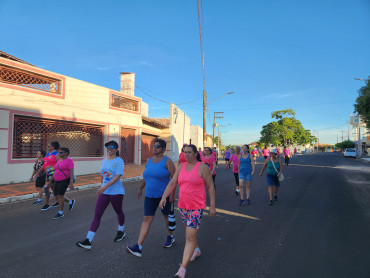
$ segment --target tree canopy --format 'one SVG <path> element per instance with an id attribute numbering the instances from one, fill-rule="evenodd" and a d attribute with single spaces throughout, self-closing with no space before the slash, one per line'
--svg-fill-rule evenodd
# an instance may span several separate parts
<path id="1" fill-rule="evenodd" d="M 370 129 L 370 75 L 369 78 L 366 82 L 366 85 L 361 87 L 358 91 L 359 95 L 356 100 L 354 105 L 355 109 L 354 113 L 355 112 L 357 112 L 362 118 L 366 124 L 368 129 L 369 127 Z"/>
<path id="2" fill-rule="evenodd" d="M 262 127 L 261 136 L 259 143 L 262 145 L 267 145 L 271 144 L 276 145 L 294 145 L 292 144 L 304 145 L 316 141 L 316 137 L 312 136 L 309 130 L 304 129 L 300 121 L 295 118 L 295 110 L 287 108 L 289 109 L 271 112 L 271 117 L 277 120 L 267 124 Z"/>
<path id="3" fill-rule="evenodd" d="M 335 147 L 338 148 L 343 149 L 341 150 L 348 148 L 353 148 L 355 147 L 355 143 L 353 141 L 349 140 L 346 140 L 342 142 L 336 144 Z"/>

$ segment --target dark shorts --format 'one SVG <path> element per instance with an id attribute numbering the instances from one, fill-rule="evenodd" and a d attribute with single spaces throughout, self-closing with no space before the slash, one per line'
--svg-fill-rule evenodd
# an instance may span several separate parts
<path id="1" fill-rule="evenodd" d="M 46 183 L 46 179 L 45 175 L 41 176 L 40 176 L 36 178 L 35 184 L 36 188 L 40 188 L 44 187 L 45 183 Z"/>
<path id="2" fill-rule="evenodd" d="M 278 177 L 276 176 L 278 175 L 273 175 L 267 174 L 266 178 L 267 178 L 268 187 L 269 186 L 275 186 L 279 187 L 280 186 L 280 182 Z"/>
<path id="3" fill-rule="evenodd" d="M 161 200 L 161 198 L 155 198 L 145 197 L 144 206 L 144 216 L 154 216 Z M 170 214 L 171 210 L 171 204 L 169 200 L 169 197 L 167 197 L 166 202 L 166 204 L 162 210 L 161 208 L 161 211 L 163 215 L 167 215 Z"/>
<path id="4" fill-rule="evenodd" d="M 230 158 L 225 158 L 225 161 L 230 161 Z"/>
<path id="5" fill-rule="evenodd" d="M 265 161 L 269 156 L 264 156 Z"/>
<path id="6" fill-rule="evenodd" d="M 55 196 L 60 195 L 64 195 L 70 183 L 70 178 L 60 181 L 55 181 L 54 190 L 54 194 Z"/>

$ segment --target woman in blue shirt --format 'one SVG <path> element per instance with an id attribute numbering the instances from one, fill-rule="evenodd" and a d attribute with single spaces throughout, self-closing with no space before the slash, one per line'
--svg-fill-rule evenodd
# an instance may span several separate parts
<path id="1" fill-rule="evenodd" d="M 125 236 L 124 227 L 125 216 L 122 207 L 123 198 L 125 194 L 125 191 L 122 183 L 120 179 L 123 175 L 124 171 L 124 162 L 119 156 L 118 147 L 118 143 L 114 141 L 110 141 L 105 144 L 107 151 L 108 157 L 102 161 L 101 170 L 101 186 L 98 190 L 98 196 L 95 207 L 95 214 L 89 231 L 85 240 L 76 243 L 76 246 L 87 249 L 91 249 L 91 243 L 100 224 L 100 221 L 110 202 L 118 217 L 118 231 L 116 236 L 114 239 L 115 242 L 121 241 Z"/>
<path id="2" fill-rule="evenodd" d="M 239 178 L 240 200 L 240 204 L 238 205 L 242 206 L 246 204 L 249 205 L 250 203 L 250 189 L 252 177 L 254 175 L 255 165 L 255 161 L 251 158 L 248 145 L 243 145 L 238 167 L 239 171 Z M 246 203 L 244 200 L 244 182 L 246 185 Z"/>
<path id="3" fill-rule="evenodd" d="M 136 256 L 141 257 L 142 250 L 142 246 L 147 235 L 148 234 L 157 209 L 163 194 L 170 180 L 176 171 L 175 166 L 171 159 L 164 155 L 166 148 L 166 142 L 161 139 L 155 139 L 153 146 L 153 151 L 154 155 L 148 162 L 143 173 L 143 179 L 138 191 L 138 198 L 140 199 L 142 192 L 145 186 L 144 216 L 137 244 L 126 248 L 127 252 Z M 169 228 L 168 216 L 171 210 L 171 205 L 175 200 L 175 192 L 172 192 L 164 207 L 161 211 L 164 217 L 164 221 L 168 232 L 168 235 L 163 247 L 167 248 L 171 247 L 175 240 L 172 232 Z"/>

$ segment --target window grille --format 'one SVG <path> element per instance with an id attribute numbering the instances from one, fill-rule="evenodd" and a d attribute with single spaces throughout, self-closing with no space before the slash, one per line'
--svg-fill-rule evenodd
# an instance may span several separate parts
<path id="1" fill-rule="evenodd" d="M 111 95 L 111 106 L 117 108 L 133 111 L 138 112 L 139 110 L 139 102 L 135 100 L 134 100 L 124 97 L 112 94 Z"/>
<path id="2" fill-rule="evenodd" d="M 158 138 L 157 137 L 153 135 L 146 134 L 142 134 L 141 139 L 142 137 L 141 144 L 141 162 L 144 166 L 146 164 L 149 158 L 153 156 L 153 148 L 154 140 Z"/>
<path id="3" fill-rule="evenodd" d="M 67 147 L 70 151 L 70 156 L 77 156 L 100 157 L 104 155 L 103 144 L 103 134 L 104 136 L 103 126 L 64 121 L 22 116 L 15 115 L 14 122 L 13 145 L 13 158 L 35 158 L 38 150 L 43 150 L 47 151 L 47 145 L 52 141 L 58 141 L 61 147 Z"/>
<path id="4" fill-rule="evenodd" d="M 134 163 L 135 143 L 135 130 L 133 129 L 123 128 L 122 126 L 121 131 L 121 139 L 120 156 L 124 161 L 125 164 L 132 164 Z"/>
<path id="5" fill-rule="evenodd" d="M 0 65 L 0 82 L 6 83 L 23 87 L 31 88 L 36 90 L 53 94 L 61 95 L 61 81 L 57 79 L 52 78 L 38 74 L 22 70 L 9 67 L 8 66 Z"/>

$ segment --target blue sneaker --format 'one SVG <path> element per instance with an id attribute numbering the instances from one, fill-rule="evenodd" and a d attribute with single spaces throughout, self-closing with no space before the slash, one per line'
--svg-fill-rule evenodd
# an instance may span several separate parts
<path id="1" fill-rule="evenodd" d="M 240 200 L 239 206 L 240 204 L 240 206 L 244 206 L 245 205 L 245 201 L 244 200 Z"/>
<path id="2" fill-rule="evenodd" d="M 247 206 L 248 205 L 250 205 L 250 200 L 248 198 L 246 201 Z"/>
<path id="3" fill-rule="evenodd" d="M 140 250 L 138 244 L 133 245 L 135 246 L 129 247 L 127 245 L 126 250 L 127 252 L 138 257 L 139 257 L 143 256 L 141 254 L 142 250 Z"/>
<path id="4" fill-rule="evenodd" d="M 164 248 L 168 248 L 172 246 L 172 245 L 175 241 L 175 238 L 170 236 L 171 235 L 168 235 L 166 240 L 164 244 L 163 245 Z"/>

